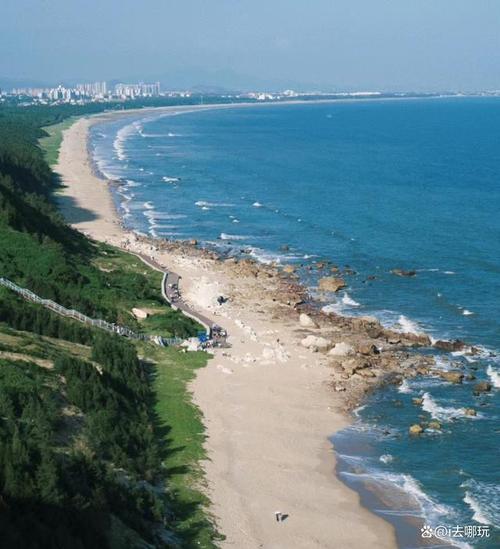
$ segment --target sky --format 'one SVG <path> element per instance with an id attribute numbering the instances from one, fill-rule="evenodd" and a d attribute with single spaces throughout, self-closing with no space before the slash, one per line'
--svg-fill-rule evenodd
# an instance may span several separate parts
<path id="1" fill-rule="evenodd" d="M 236 89 L 276 89 L 292 87 L 305 90 L 426 91 L 500 89 L 500 0 L 144 0 L 0 0 L 0 79 L 47 83 L 105 80 L 159 80 L 168 88 L 208 85 Z"/>

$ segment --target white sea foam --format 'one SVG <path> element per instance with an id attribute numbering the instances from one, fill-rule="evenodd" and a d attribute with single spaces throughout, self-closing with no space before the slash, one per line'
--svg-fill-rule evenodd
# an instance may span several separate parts
<path id="1" fill-rule="evenodd" d="M 444 274 L 450 275 L 454 275 L 457 274 L 453 271 L 444 271 Z"/>
<path id="2" fill-rule="evenodd" d="M 392 462 L 394 458 L 393 457 L 391 454 L 384 454 L 379 457 L 379 461 L 380 461 L 385 464 Z"/>
<path id="3" fill-rule="evenodd" d="M 496 370 L 490 365 L 489 365 L 486 370 L 489 377 L 493 386 L 498 389 L 499 387 L 500 389 L 500 373 Z"/>
<path id="4" fill-rule="evenodd" d="M 154 204 L 150 201 L 144 202 L 144 207 L 149 210 L 153 210 L 154 208 Z"/>
<path id="5" fill-rule="evenodd" d="M 463 309 L 462 314 L 465 316 L 469 316 L 474 314 L 475 313 L 467 309 Z"/>
<path id="6" fill-rule="evenodd" d="M 461 485 L 466 491 L 463 500 L 470 508 L 473 513 L 473 520 L 479 523 L 500 528 L 500 485 L 478 481 L 474 479 L 469 479 Z"/>
<path id="7" fill-rule="evenodd" d="M 349 477 L 354 480 L 358 479 L 362 481 L 371 480 L 375 481 L 387 486 L 388 484 L 405 493 L 409 499 L 409 502 L 416 508 L 402 509 L 398 509 L 395 514 L 406 515 L 416 514 L 425 518 L 426 522 L 433 524 L 438 523 L 444 517 L 449 516 L 452 512 L 451 508 L 437 502 L 423 491 L 419 483 L 410 475 L 378 470 L 373 470 L 368 473 L 364 474 L 344 472 L 340 475 Z M 388 514 L 394 513 L 389 510 Z"/>
<path id="8" fill-rule="evenodd" d="M 408 383 L 409 382 L 405 379 L 399 386 L 398 388 L 398 392 L 404 394 L 408 394 L 412 392 L 412 390 Z"/>
<path id="9" fill-rule="evenodd" d="M 403 332 L 410 333 L 417 335 L 422 334 L 423 331 L 418 324 L 410 319 L 403 315 L 400 315 L 398 319 L 398 324 Z"/>
<path id="10" fill-rule="evenodd" d="M 117 158 L 122 161 L 127 159 L 127 157 L 125 153 L 124 146 L 126 140 L 137 131 L 137 126 L 134 122 L 119 129 L 114 140 L 113 145 Z"/>
<path id="11" fill-rule="evenodd" d="M 187 217 L 185 214 L 172 214 L 165 212 L 161 212 L 154 210 L 148 210 L 144 212 L 144 215 L 150 219 L 157 220 L 164 220 L 183 219 Z"/>
<path id="12" fill-rule="evenodd" d="M 170 183 L 175 183 L 180 181 L 180 178 L 175 177 L 171 177 L 165 176 L 161 179 L 165 182 Z"/>
<path id="13" fill-rule="evenodd" d="M 447 422 L 459 418 L 477 419 L 483 417 L 480 413 L 475 416 L 468 416 L 465 412 L 465 408 L 446 407 L 439 405 L 427 391 L 423 396 L 422 409 L 432 415 L 432 418 L 443 422 Z"/>
<path id="14" fill-rule="evenodd" d="M 262 207 L 262 204 L 256 201 L 256 202 L 253 203 L 252 206 L 258 208 Z"/>
<path id="15" fill-rule="evenodd" d="M 225 203 L 216 203 L 200 200 L 195 202 L 195 205 L 199 207 L 233 207 L 234 205 L 235 204 Z"/>
<path id="16" fill-rule="evenodd" d="M 352 307 L 356 307 L 360 306 L 360 304 L 351 298 L 347 292 L 346 291 L 344 295 L 342 298 L 342 303 L 347 306 Z"/>
<path id="17" fill-rule="evenodd" d="M 221 233 L 220 235 L 220 239 L 223 240 L 247 240 L 251 238 L 252 237 L 241 235 L 233 235 L 225 233 Z"/>

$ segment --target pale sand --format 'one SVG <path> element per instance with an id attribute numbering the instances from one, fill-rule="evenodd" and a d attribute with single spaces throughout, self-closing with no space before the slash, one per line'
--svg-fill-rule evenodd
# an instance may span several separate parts
<path id="1" fill-rule="evenodd" d="M 297 345 L 305 330 L 299 329 L 296 314 L 291 311 L 287 322 L 272 313 L 277 307 L 270 299 L 267 283 L 253 277 L 237 276 L 218 262 L 178 252 L 157 252 L 123 231 L 119 224 L 107 184 L 93 175 L 88 157 L 86 141 L 90 120 L 81 119 L 64 133 L 57 170 L 66 186 L 61 193 L 61 210 L 72 225 L 95 239 L 123 246 L 129 240 L 128 249 L 145 251 L 181 275 L 183 295 L 200 311 L 209 315 L 220 314 L 219 323 L 229 330 L 231 347 L 226 353 L 218 349 L 206 368 L 200 370 L 191 387 L 195 401 L 202 411 L 207 432 L 206 450 L 209 458 L 204 464 L 212 510 L 220 530 L 227 538 L 221 547 L 302 549 L 309 548 L 396 548 L 394 531 L 390 525 L 360 506 L 358 496 L 336 478 L 334 453 L 328 437 L 348 423 L 349 419 L 337 411 L 338 397 L 327 385 L 330 375 L 320 353 L 313 353 Z M 231 302 L 221 307 L 216 306 L 215 297 L 221 294 L 231 296 Z M 284 523 L 276 523 L 274 515 L 275 510 L 290 515 Z"/>

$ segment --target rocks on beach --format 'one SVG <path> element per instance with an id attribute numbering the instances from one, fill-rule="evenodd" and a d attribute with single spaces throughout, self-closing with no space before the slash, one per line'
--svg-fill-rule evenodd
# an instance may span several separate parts
<path id="1" fill-rule="evenodd" d="M 301 346 L 311 349 L 322 350 L 322 351 L 327 350 L 330 346 L 330 342 L 323 337 L 319 336 L 310 335 L 305 338 L 301 340 Z"/>
<path id="2" fill-rule="evenodd" d="M 327 292 L 336 292 L 347 287 L 347 285 L 343 279 L 338 277 L 324 277 L 319 280 L 319 290 Z"/>
<path id="3" fill-rule="evenodd" d="M 328 353 L 329 356 L 340 357 L 345 357 L 354 354 L 354 348 L 350 344 L 343 342 L 338 342 L 334 346 Z"/>
<path id="4" fill-rule="evenodd" d="M 318 324 L 308 315 L 304 313 L 301 313 L 299 317 L 299 322 L 302 327 L 309 328 L 318 328 Z"/>

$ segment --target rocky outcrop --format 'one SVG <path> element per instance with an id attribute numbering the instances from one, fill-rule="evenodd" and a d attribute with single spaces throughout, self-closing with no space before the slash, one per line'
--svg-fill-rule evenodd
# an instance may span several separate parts
<path id="1" fill-rule="evenodd" d="M 363 355 L 375 355 L 380 353 L 379 349 L 373 344 L 367 343 L 363 344 L 361 344 L 358 348 L 359 353 Z"/>
<path id="2" fill-rule="evenodd" d="M 292 265 L 285 265 L 283 268 L 283 272 L 289 274 L 293 274 L 295 271 L 296 270 L 294 266 Z"/>
<path id="3" fill-rule="evenodd" d="M 321 291 L 332 292 L 336 292 L 342 289 L 347 287 L 346 283 L 342 278 L 336 277 L 324 277 L 319 280 L 319 288 Z"/>
<path id="4" fill-rule="evenodd" d="M 448 382 L 458 384 L 462 383 L 464 376 L 465 375 L 461 372 L 457 371 L 437 371 L 438 375 L 443 379 Z"/>
<path id="5" fill-rule="evenodd" d="M 439 340 L 434 342 L 433 346 L 438 349 L 448 352 L 456 352 L 464 350 L 467 346 L 463 341 L 459 340 L 450 341 L 444 340 Z"/>
<path id="6" fill-rule="evenodd" d="M 464 413 L 466 416 L 470 416 L 473 417 L 477 416 L 477 413 L 475 409 L 471 408 L 466 408 L 464 409 Z"/>
<path id="7" fill-rule="evenodd" d="M 478 395 L 482 393 L 489 392 L 491 391 L 492 387 L 491 383 L 484 381 L 483 381 L 476 384 L 473 389 L 473 394 Z"/>

